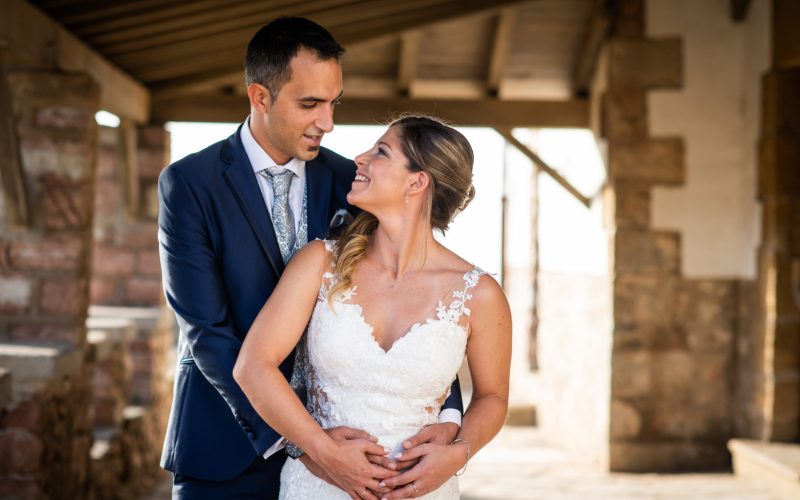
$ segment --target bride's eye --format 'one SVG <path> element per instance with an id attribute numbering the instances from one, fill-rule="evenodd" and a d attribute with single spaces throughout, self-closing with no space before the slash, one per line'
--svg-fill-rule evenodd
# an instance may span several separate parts
<path id="1" fill-rule="evenodd" d="M 379 146 L 377 149 L 378 155 L 386 156 L 386 154 L 383 148 Z"/>

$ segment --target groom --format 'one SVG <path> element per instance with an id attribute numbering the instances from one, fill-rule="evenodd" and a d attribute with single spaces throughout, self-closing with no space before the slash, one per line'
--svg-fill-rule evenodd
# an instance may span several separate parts
<path id="1" fill-rule="evenodd" d="M 247 330 L 276 285 L 289 257 L 307 241 L 325 237 L 342 214 L 354 210 L 345 200 L 356 171 L 353 162 L 319 146 L 323 135 L 333 129 L 333 111 L 343 92 L 340 58 L 344 50 L 323 27 L 303 18 L 280 18 L 261 28 L 248 45 L 244 67 L 251 113 L 233 136 L 167 167 L 159 178 L 159 242 L 165 292 L 170 307 L 175 310 L 180 330 L 173 402 L 162 454 L 162 466 L 174 473 L 173 498 L 277 498 L 281 469 L 287 453 L 299 458 L 314 473 L 330 481 L 330 477 L 291 443 L 286 444 L 258 415 L 232 377 L 232 370 Z M 462 406 L 457 380 L 438 424 L 426 428 L 410 440 L 414 445 L 428 441 L 451 442 L 459 428 Z M 294 353 L 280 366 L 287 379 L 303 380 L 302 348 L 296 364 Z M 343 427 L 327 430 L 334 439 L 368 438 L 364 431 Z M 371 457 L 377 464 L 393 467 L 385 457 Z M 326 471 L 333 476 L 344 471 Z"/>

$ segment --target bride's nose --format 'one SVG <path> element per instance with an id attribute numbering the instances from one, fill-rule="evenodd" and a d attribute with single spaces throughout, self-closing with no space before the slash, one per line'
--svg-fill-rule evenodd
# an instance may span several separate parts
<path id="1" fill-rule="evenodd" d="M 355 157 L 355 162 L 357 166 L 362 167 L 366 165 L 368 152 L 365 152 Z"/>

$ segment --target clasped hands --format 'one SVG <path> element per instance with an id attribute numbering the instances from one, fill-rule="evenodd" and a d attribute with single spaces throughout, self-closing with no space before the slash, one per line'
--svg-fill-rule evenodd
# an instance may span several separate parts
<path id="1" fill-rule="evenodd" d="M 342 489 L 354 499 L 376 500 L 380 499 L 393 500 L 418 497 L 437 489 L 466 463 L 466 451 L 463 446 L 451 445 L 460 428 L 454 423 L 439 423 L 424 427 L 421 431 L 403 442 L 403 453 L 393 456 L 389 455 L 389 450 L 378 444 L 376 438 L 363 431 L 343 426 L 325 430 L 333 442 L 324 449 L 311 451 L 300 458 L 306 467 L 318 477 Z"/>

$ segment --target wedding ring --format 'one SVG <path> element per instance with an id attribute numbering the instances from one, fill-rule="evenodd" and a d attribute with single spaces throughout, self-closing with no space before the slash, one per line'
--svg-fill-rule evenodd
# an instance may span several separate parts
<path id="1" fill-rule="evenodd" d="M 413 487 L 415 496 L 416 497 L 418 493 L 417 486 L 416 488 L 415 482 L 412 482 L 411 485 Z"/>

